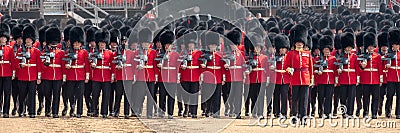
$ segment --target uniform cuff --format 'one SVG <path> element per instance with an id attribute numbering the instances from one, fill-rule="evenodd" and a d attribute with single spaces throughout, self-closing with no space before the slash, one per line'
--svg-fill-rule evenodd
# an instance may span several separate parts
<path id="1" fill-rule="evenodd" d="M 37 79 L 38 78 L 39 81 L 41 78 L 41 72 L 39 72 L 38 75 Z"/>
<path id="2" fill-rule="evenodd" d="M 86 78 L 85 76 L 86 80 L 88 80 L 90 79 L 90 73 L 86 73 Z"/>

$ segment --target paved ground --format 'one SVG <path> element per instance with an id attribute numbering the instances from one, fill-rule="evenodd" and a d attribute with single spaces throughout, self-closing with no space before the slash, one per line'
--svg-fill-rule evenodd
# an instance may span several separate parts
<path id="1" fill-rule="evenodd" d="M 379 128 L 361 126 L 359 127 L 341 127 L 339 124 L 336 128 L 329 125 L 329 121 L 325 121 L 325 125 L 322 127 L 300 127 L 280 127 L 276 118 L 273 122 L 273 128 L 269 124 L 266 126 L 259 126 L 256 119 L 252 119 L 248 117 L 238 120 L 223 117 L 220 119 L 207 118 L 201 117 L 197 119 L 177 117 L 177 116 L 172 120 L 156 118 L 154 119 L 142 119 L 132 118 L 127 120 L 122 118 L 111 118 L 107 119 L 86 117 L 80 119 L 76 118 L 71 118 L 68 116 L 56 119 L 44 117 L 42 112 L 42 116 L 38 116 L 34 119 L 13 117 L 8 119 L 0 118 L 0 126 L 1 124 L 0 132 L 78 132 L 271 132 L 332 132 L 400 132 L 400 120 L 392 119 L 387 119 L 382 116 L 371 122 L 372 126 L 377 126 L 373 124 L 378 122 L 387 124 L 392 122 L 396 123 L 396 127 L 386 128 L 381 127 Z M 320 124 L 321 120 L 317 118 L 317 123 Z M 337 122 L 341 119 L 335 119 L 334 122 Z M 261 121 L 261 125 L 266 121 Z M 283 123 L 289 124 L 288 121 Z M 87 114 L 85 110 L 83 114 Z"/>

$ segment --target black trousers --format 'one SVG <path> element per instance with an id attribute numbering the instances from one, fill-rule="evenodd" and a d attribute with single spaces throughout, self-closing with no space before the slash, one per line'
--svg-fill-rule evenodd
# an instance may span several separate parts
<path id="1" fill-rule="evenodd" d="M 356 99 L 357 107 L 356 112 L 357 112 L 359 113 L 363 106 L 363 99 L 362 101 L 363 95 L 363 90 L 364 92 L 362 85 L 358 85 L 357 87 L 356 85 Z"/>
<path id="2" fill-rule="evenodd" d="M 50 112 L 50 107 L 51 109 L 52 114 L 58 114 L 59 110 L 60 100 L 60 95 L 62 83 L 64 81 L 60 80 L 43 80 L 42 84 L 43 90 L 44 88 L 46 102 L 45 107 L 45 112 L 48 113 Z"/>
<path id="3" fill-rule="evenodd" d="M 307 106 L 311 109 L 308 109 L 309 113 L 313 115 L 315 114 L 316 105 L 318 90 L 318 86 L 314 86 L 312 89 L 310 86 L 310 95 L 309 100 L 310 106 Z M 323 112 L 317 112 L 320 114 Z M 320 107 L 319 109 L 321 109 Z"/>
<path id="4" fill-rule="evenodd" d="M 64 109 L 68 109 L 68 102 L 70 107 L 72 110 L 75 106 L 74 101 L 75 101 L 75 97 L 69 97 L 73 94 L 70 93 L 74 93 L 72 91 L 68 90 L 66 84 L 63 84 L 62 87 L 62 93 L 61 93 L 63 101 L 64 107 Z"/>
<path id="5" fill-rule="evenodd" d="M 168 115 L 172 116 L 174 111 L 174 107 L 175 97 L 176 93 L 177 83 L 170 83 L 164 82 L 161 84 L 159 84 L 159 104 L 160 108 L 163 112 L 159 112 L 159 113 L 164 114 L 164 112 L 168 112 Z M 166 103 L 167 105 L 167 111 L 166 109 Z"/>
<path id="6" fill-rule="evenodd" d="M 109 82 L 98 82 L 94 81 L 92 82 L 93 92 L 93 101 L 92 105 L 94 112 L 92 112 L 96 115 L 100 114 L 99 113 L 99 101 L 100 93 L 102 93 L 102 97 L 101 110 L 101 115 L 108 115 L 108 107 L 110 95 L 111 87 L 111 83 Z"/>
<path id="7" fill-rule="evenodd" d="M 182 99 L 184 100 L 185 106 L 186 107 L 190 106 L 189 107 L 189 113 L 193 115 L 197 115 L 198 103 L 199 82 L 181 82 L 181 85 L 185 92 L 189 93 L 189 95 L 182 95 Z"/>
<path id="8" fill-rule="evenodd" d="M 155 104 L 155 102 L 154 98 L 156 98 L 154 95 L 154 88 L 155 84 L 154 82 L 136 81 L 134 85 L 133 89 L 136 94 L 135 93 L 136 98 L 134 98 L 133 106 L 133 110 L 136 115 L 141 115 L 142 113 L 143 108 L 143 104 L 145 96 L 147 96 L 147 102 L 146 106 L 147 110 L 146 109 L 147 116 L 152 116 L 153 114 L 153 108 Z"/>
<path id="9" fill-rule="evenodd" d="M 9 114 L 10 106 L 10 101 L 12 86 L 12 81 L 11 77 L 0 77 L 0 94 L 4 94 L 3 99 L 4 97 L 3 106 L 3 114 Z"/>
<path id="10" fill-rule="evenodd" d="M 201 100 L 204 106 L 204 109 L 206 113 L 211 113 L 217 115 L 218 115 L 217 113 L 219 112 L 221 104 L 221 94 L 222 84 L 214 84 L 204 83 L 202 84 L 201 93 Z"/>
<path id="11" fill-rule="evenodd" d="M 306 115 L 308 103 L 308 98 L 309 86 L 304 86 L 304 85 L 302 86 L 292 86 L 292 97 L 291 112 L 291 116 L 298 116 L 301 118 L 302 118 Z"/>
<path id="12" fill-rule="evenodd" d="M 116 82 L 115 95 L 115 100 L 113 109 L 115 114 L 118 115 L 119 115 L 120 111 L 122 97 L 124 93 L 124 81 L 120 80 Z M 110 93 L 113 94 L 113 92 Z"/>
<path id="13" fill-rule="evenodd" d="M 228 101 L 230 106 L 231 112 L 232 113 L 237 114 L 235 115 L 240 115 L 241 113 L 242 104 L 243 86 L 243 82 L 239 81 L 240 82 L 228 82 L 225 84 L 230 84 L 231 87 L 229 96 Z"/>
<path id="14" fill-rule="evenodd" d="M 341 103 L 345 105 L 347 109 L 347 113 L 346 111 L 345 114 L 352 116 L 354 111 L 355 96 L 356 92 L 356 85 L 340 85 L 340 99 Z"/>
<path id="15" fill-rule="evenodd" d="M 340 101 L 340 86 L 337 86 L 333 88 L 333 97 L 334 95 L 333 99 L 333 103 L 334 105 L 333 110 L 333 114 L 335 115 L 337 114 L 337 110 L 339 105 L 339 100 L 342 104 L 342 101 Z"/>
<path id="16" fill-rule="evenodd" d="M 274 92 L 273 107 L 274 112 L 273 110 L 274 115 L 275 115 L 282 114 L 280 115 L 286 116 L 287 114 L 288 100 L 288 96 L 289 84 L 277 84 L 276 83 Z"/>
<path id="17" fill-rule="evenodd" d="M 25 108 L 24 107 L 26 104 L 28 107 L 28 115 L 35 115 L 36 97 L 36 81 L 19 81 L 18 88 L 19 86 L 19 97 L 18 101 L 21 101 L 19 105 L 18 113 L 21 114 L 23 113 Z M 28 99 L 25 101 L 26 97 Z"/>
<path id="18" fill-rule="evenodd" d="M 263 116 L 264 109 L 264 105 L 265 89 L 266 88 L 265 83 L 251 83 L 250 86 L 249 90 L 249 94 L 251 102 L 252 117 L 253 116 Z"/>
<path id="19" fill-rule="evenodd" d="M 19 82 L 17 77 L 15 77 L 13 81 L 12 79 L 12 89 L 11 93 L 14 104 L 13 110 L 14 110 L 18 109 L 19 105 L 19 103 L 18 99 L 19 93 L 18 82 Z"/>
<path id="20" fill-rule="evenodd" d="M 244 84 L 244 92 L 243 96 L 244 94 L 245 105 L 244 103 L 245 109 L 245 113 L 248 114 L 250 109 L 249 110 L 250 106 L 250 99 L 249 92 L 250 84 Z"/>
<path id="21" fill-rule="evenodd" d="M 77 105 L 77 114 L 83 115 L 83 98 L 85 87 L 84 89 L 85 85 L 84 81 L 67 81 L 66 84 L 67 89 L 72 92 L 69 93 L 70 100 L 71 99 L 73 99 L 77 100 L 72 102 L 74 103 L 70 103 L 76 105 Z"/>
<path id="22" fill-rule="evenodd" d="M 319 106 L 323 107 L 321 111 L 322 112 L 326 115 L 330 115 L 332 111 L 332 95 L 334 87 L 334 85 L 330 84 L 319 84 L 318 87 L 318 104 L 320 104 Z"/>
<path id="23" fill-rule="evenodd" d="M 364 91 L 363 92 L 363 101 L 364 105 L 363 107 L 364 111 L 363 115 L 366 116 L 369 114 L 369 110 L 371 98 L 370 97 L 372 94 L 372 100 L 371 105 L 372 111 L 372 115 L 377 115 L 378 106 L 379 94 L 379 85 L 369 85 L 366 84 L 362 85 Z"/>
<path id="24" fill-rule="evenodd" d="M 130 115 L 131 105 L 133 104 L 129 104 L 133 102 L 132 97 L 134 96 L 133 87 L 133 80 L 124 80 L 122 85 L 123 89 L 124 101 L 124 115 Z"/>
<path id="25" fill-rule="evenodd" d="M 183 106 L 184 104 L 182 103 L 186 100 L 183 100 L 184 91 L 184 87 L 183 89 L 182 85 L 177 85 L 177 94 L 176 92 L 177 97 L 178 111 L 178 113 L 182 113 L 183 111 L 187 112 L 189 111 L 189 107 L 185 105 L 185 107 Z"/>
<path id="26" fill-rule="evenodd" d="M 229 114 L 234 111 L 230 109 L 233 109 L 230 107 L 234 105 L 229 104 L 232 102 L 230 102 L 231 98 L 229 98 L 230 96 L 231 87 L 232 87 L 230 83 L 229 81 L 229 83 L 225 83 L 222 87 L 222 96 L 225 109 L 224 113 L 227 114 Z"/>
<path id="27" fill-rule="evenodd" d="M 382 86 L 380 86 L 379 96 L 378 105 L 378 115 L 380 111 L 381 114 L 382 112 L 382 108 L 384 99 L 384 95 L 385 96 L 387 92 L 386 93 L 387 89 L 387 82 L 386 84 L 382 84 Z"/>
<path id="28" fill-rule="evenodd" d="M 115 96 L 117 94 L 115 94 L 117 90 L 116 91 L 117 87 L 116 82 L 112 82 L 114 83 L 111 83 L 110 93 L 109 106 L 108 104 L 109 109 L 108 109 L 110 114 L 116 113 L 115 112 L 114 108 L 114 104 Z"/>
<path id="29" fill-rule="evenodd" d="M 400 87 L 400 82 L 388 82 L 387 87 L 386 103 L 385 108 L 385 113 L 386 115 L 390 115 L 392 110 L 393 98 L 394 95 L 397 94 L 397 97 L 399 97 L 400 92 L 399 85 Z M 396 104 L 395 111 L 395 115 L 400 115 L 400 98 L 397 98 L 396 99 Z"/>
<path id="30" fill-rule="evenodd" d="M 37 89 L 38 98 L 39 106 L 40 109 L 44 108 L 45 104 L 46 104 L 44 100 L 46 95 L 46 91 L 44 85 L 43 87 L 43 83 L 39 84 L 38 84 L 36 89 Z M 46 99 L 47 104 L 51 105 L 50 104 L 52 103 L 50 103 L 51 101 Z M 49 109 L 48 111 L 50 111 Z"/>
<path id="31" fill-rule="evenodd" d="M 92 113 L 93 112 L 92 105 L 92 91 L 93 93 L 92 85 L 92 81 L 90 80 L 89 79 L 88 83 L 85 83 L 84 96 L 86 105 L 88 112 L 88 113 Z"/>

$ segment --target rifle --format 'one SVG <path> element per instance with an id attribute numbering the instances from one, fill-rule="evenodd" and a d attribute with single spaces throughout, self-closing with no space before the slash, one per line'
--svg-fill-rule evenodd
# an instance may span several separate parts
<path id="1" fill-rule="evenodd" d="M 67 65 L 71 66 L 72 65 L 72 61 L 76 60 L 77 58 L 77 53 L 75 53 L 75 50 L 71 50 L 71 48 L 67 50 L 70 52 L 67 52 L 65 56 L 68 58 L 63 58 L 62 60 L 67 62 Z"/>
<path id="2" fill-rule="evenodd" d="M 250 59 L 246 62 L 247 66 L 247 70 L 244 72 L 249 73 L 250 73 L 252 69 L 252 68 L 256 68 L 258 66 L 258 62 L 255 58 L 254 60 L 254 56 L 253 53 L 250 53 L 249 58 Z"/>
<path id="3" fill-rule="evenodd" d="M 23 64 L 26 64 L 27 63 L 27 59 L 28 60 L 31 58 L 30 53 L 31 52 L 27 51 L 26 46 L 22 46 L 21 53 L 20 54 L 22 55 L 15 57 L 20 60 L 21 60 L 22 65 Z"/>
<path id="4" fill-rule="evenodd" d="M 387 64 L 391 64 L 391 62 L 392 60 L 396 60 L 396 58 L 395 54 L 391 53 L 387 54 L 386 56 L 382 56 L 382 61 L 387 61 L 386 65 Z"/>
<path id="5" fill-rule="evenodd" d="M 115 58 L 114 56 L 114 60 L 112 62 L 118 66 L 121 67 L 123 67 L 123 64 L 126 63 L 126 55 L 124 54 L 122 54 L 122 50 L 123 50 L 122 46 L 118 46 L 120 47 L 117 47 L 117 54 Z"/>
<path id="6" fill-rule="evenodd" d="M 93 50 L 95 51 L 91 54 L 90 53 L 89 60 L 92 64 L 97 65 L 97 61 L 99 60 L 103 60 L 103 55 L 101 51 L 100 53 L 97 47 Z"/>
<path id="7" fill-rule="evenodd" d="M 135 61 L 139 62 L 139 66 L 141 66 L 143 68 L 147 62 L 148 60 L 148 56 L 147 55 L 143 53 L 143 49 L 140 49 L 139 51 L 139 55 L 136 56 L 134 60 Z"/>
<path id="8" fill-rule="evenodd" d="M 48 47 L 48 46 L 43 47 L 45 48 L 45 53 L 44 54 L 40 56 L 40 58 L 45 60 L 44 64 L 45 66 L 49 66 L 50 64 L 51 59 L 54 59 L 55 55 L 55 53 L 54 52 L 50 52 L 49 48 Z"/>
<path id="9" fill-rule="evenodd" d="M 232 61 L 235 61 L 235 57 L 232 53 L 228 52 L 228 54 L 227 52 L 221 60 L 225 62 L 226 64 L 230 65 Z M 224 68 L 227 69 L 229 68 Z"/>
<path id="10" fill-rule="evenodd" d="M 197 60 L 203 61 L 202 62 L 202 64 L 205 65 L 207 64 L 207 61 L 211 61 L 213 57 L 213 53 L 212 55 L 211 51 L 207 50 L 202 50 L 202 57 Z"/>

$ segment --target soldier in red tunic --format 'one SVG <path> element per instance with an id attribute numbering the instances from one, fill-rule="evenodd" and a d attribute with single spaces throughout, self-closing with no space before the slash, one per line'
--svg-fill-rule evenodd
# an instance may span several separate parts
<path id="1" fill-rule="evenodd" d="M 198 100 L 199 84 L 201 72 L 200 66 L 201 62 L 199 59 L 202 55 L 201 51 L 197 50 L 196 47 L 199 41 L 198 40 L 198 36 L 197 32 L 191 32 L 189 31 L 183 35 L 183 42 L 185 47 L 182 51 L 183 55 L 183 59 L 181 67 L 180 78 L 181 85 L 183 89 L 187 92 L 193 95 L 187 96 L 185 96 L 190 98 L 183 98 L 185 105 L 185 107 L 189 106 L 189 111 L 185 111 L 183 115 L 183 117 L 188 116 L 187 112 L 191 114 L 193 118 L 197 118 Z"/>
<path id="2" fill-rule="evenodd" d="M 93 88 L 92 87 L 92 80 L 91 80 L 93 77 L 93 70 L 90 66 L 89 68 L 89 79 L 88 83 L 85 83 L 84 96 L 86 104 L 87 110 L 87 116 L 91 116 L 93 114 L 92 97 Z M 88 52 L 89 60 L 89 62 L 93 61 L 91 60 L 90 59 L 93 57 L 94 53 L 94 49 L 96 48 L 95 33 L 98 29 L 96 27 L 92 27 L 86 30 L 86 41 L 87 45 L 84 47 L 87 52 Z"/>
<path id="3" fill-rule="evenodd" d="M 47 111 L 49 111 L 44 113 L 50 113 L 51 104 L 51 100 L 50 99 L 45 101 L 46 103 L 45 102 L 44 104 L 45 95 L 45 91 L 42 83 L 37 86 L 37 92 L 38 96 L 39 106 L 37 110 L 37 115 L 41 115 L 42 109 L 44 108 L 45 104 L 47 105 Z M 44 56 L 45 52 L 45 48 L 46 46 L 48 52 L 49 50 L 46 44 L 46 30 L 50 27 L 48 26 L 44 26 L 40 28 L 38 32 L 39 36 L 39 43 L 40 43 L 38 47 L 35 48 L 38 48 L 41 52 L 41 57 L 46 57 Z"/>
<path id="4" fill-rule="evenodd" d="M 44 62 L 39 64 L 42 65 L 42 71 L 43 72 L 42 77 L 43 81 L 42 85 L 44 93 L 46 98 L 46 102 L 45 113 L 46 117 L 50 117 L 52 113 L 53 118 L 58 118 L 59 107 L 60 99 L 61 86 L 63 81 L 64 67 L 64 61 L 62 61 L 65 55 L 64 51 L 56 47 L 60 43 L 61 37 L 61 33 L 58 28 L 52 27 L 47 29 L 45 33 L 46 37 L 46 44 L 43 57 L 44 57 Z M 50 107 L 52 108 L 50 113 Z"/>
<path id="5" fill-rule="evenodd" d="M 267 75 L 266 71 L 268 68 L 268 57 L 261 53 L 261 51 L 264 46 L 264 42 L 263 38 L 259 34 L 252 32 L 251 32 L 247 34 L 248 38 L 245 38 L 245 42 L 246 52 L 249 53 L 248 62 L 247 60 L 248 69 L 246 70 L 246 74 L 248 74 L 249 80 L 249 92 L 248 96 L 250 97 L 251 105 L 252 116 L 255 118 L 262 118 L 263 116 L 264 107 L 265 87 L 266 89 Z"/>
<path id="6" fill-rule="evenodd" d="M 388 70 L 387 81 L 388 82 L 386 99 L 385 112 L 386 117 L 389 118 L 393 115 L 391 115 L 392 110 L 393 98 L 394 94 L 400 94 L 400 88 L 398 87 L 400 84 L 400 30 L 398 29 L 391 29 L 389 32 L 389 36 L 388 38 L 389 42 L 389 46 L 391 46 L 391 48 L 392 52 L 390 53 L 388 57 L 390 60 L 385 64 L 385 68 L 389 69 Z M 395 111 L 396 119 L 400 119 L 400 98 L 396 98 L 396 102 Z"/>
<path id="7" fill-rule="evenodd" d="M 374 33 L 368 32 L 363 36 L 364 48 L 366 49 L 366 53 L 363 54 L 360 58 L 360 65 L 361 69 L 360 76 L 360 84 L 362 85 L 363 89 L 363 108 L 364 110 L 363 115 L 364 117 L 368 117 L 369 111 L 369 107 L 370 105 L 372 109 L 372 119 L 376 119 L 377 117 L 378 104 L 379 96 L 379 87 L 380 85 L 383 81 L 383 76 L 382 61 L 381 57 L 378 53 L 374 52 L 376 45 L 376 37 Z M 370 103 L 370 97 L 372 94 L 372 101 L 371 106 Z"/>
<path id="8" fill-rule="evenodd" d="M 36 94 L 36 84 L 41 84 L 41 65 L 38 63 L 41 63 L 40 56 L 41 55 L 39 49 L 33 48 L 33 44 L 36 37 L 36 29 L 30 25 L 26 25 L 23 30 L 23 39 L 24 45 L 18 49 L 17 53 L 18 62 L 14 65 L 18 74 L 19 82 L 18 86 L 20 95 L 18 101 L 21 101 L 19 105 L 18 112 L 20 117 L 22 117 L 24 108 L 27 104 L 30 118 L 35 118 Z M 26 100 L 27 96 L 29 98 Z"/>
<path id="9" fill-rule="evenodd" d="M 75 106 L 73 101 L 75 101 L 74 98 L 75 97 L 69 97 L 71 96 L 67 93 L 63 93 L 66 92 L 68 92 L 66 85 L 67 84 L 63 84 L 62 87 L 62 96 L 64 107 L 64 109 L 62 111 L 62 116 L 65 116 L 67 114 L 68 108 L 68 103 L 70 103 L 69 107 L 71 108 L 70 113 L 70 115 L 73 115 L 74 110 L 73 110 Z M 70 36 L 69 34 L 72 27 L 74 27 L 75 26 L 71 24 L 69 25 L 68 25 L 64 28 L 63 33 L 64 38 L 62 42 L 61 41 L 62 48 L 60 49 L 64 50 L 65 53 L 68 53 L 70 48 L 69 49 L 70 43 Z M 71 98 L 73 99 L 70 99 Z"/>
<path id="10" fill-rule="evenodd" d="M 84 41 L 85 34 L 82 28 L 78 27 L 73 27 L 69 32 L 71 39 L 70 39 L 72 46 L 64 60 L 65 60 L 65 79 L 66 83 L 65 87 L 67 87 L 67 95 L 69 95 L 70 99 L 75 98 L 77 103 L 77 113 L 76 117 L 81 119 L 83 112 L 83 97 L 85 89 L 86 89 L 84 84 L 89 82 L 90 71 L 90 67 L 88 55 L 88 52 L 82 48 L 83 43 L 84 45 L 85 39 Z M 75 105 L 75 100 L 74 103 Z"/>
<path id="11" fill-rule="evenodd" d="M 198 60 L 202 60 L 201 66 L 203 70 L 203 74 L 202 95 L 202 102 L 205 102 L 203 110 L 206 114 L 207 117 L 210 113 L 215 118 L 219 118 L 220 116 L 218 113 L 220 109 L 221 97 L 222 81 L 223 83 L 222 74 L 222 70 L 224 66 L 222 59 L 222 53 L 218 52 L 216 48 L 220 45 L 219 35 L 216 33 L 210 31 L 208 32 L 203 32 L 201 35 L 201 41 L 203 48 L 202 57 Z"/>
<path id="12" fill-rule="evenodd" d="M 159 105 L 160 107 L 164 112 L 167 111 L 168 115 L 168 119 L 172 119 L 173 117 L 174 106 L 176 89 L 177 89 L 178 74 L 180 63 L 178 60 L 180 55 L 176 52 L 173 49 L 174 46 L 172 44 L 174 40 L 175 37 L 172 31 L 164 31 L 160 36 L 160 41 L 162 45 L 164 53 L 163 57 L 162 57 L 157 66 L 160 70 L 160 75 L 161 79 L 162 85 L 158 87 L 160 87 Z M 159 112 L 162 117 L 164 114 L 163 112 Z M 165 104 L 167 103 L 168 106 L 166 111 Z M 166 97 L 168 97 L 167 101 L 166 102 Z"/>
<path id="13" fill-rule="evenodd" d="M 271 66 L 268 68 L 274 72 L 275 72 L 275 77 L 271 77 L 271 83 L 276 85 L 275 86 L 274 92 L 273 107 L 273 112 L 275 117 L 280 117 L 287 118 L 288 97 L 289 89 L 290 77 L 288 73 L 283 69 L 285 56 L 290 47 L 289 40 L 286 35 L 279 35 L 281 34 L 277 35 L 272 39 L 274 40 L 275 48 L 277 52 L 275 56 L 275 59 L 276 65 Z"/>
<path id="14" fill-rule="evenodd" d="M 238 49 L 238 46 L 241 44 L 242 40 L 242 33 L 239 28 L 235 28 L 233 29 L 226 34 L 227 38 L 232 42 L 228 44 L 228 39 L 225 44 L 226 44 L 224 59 L 226 61 L 225 63 L 229 65 L 229 67 L 224 69 L 225 71 L 225 75 L 224 75 L 226 83 L 224 84 L 227 86 L 226 89 L 229 89 L 229 93 L 227 102 L 225 106 L 230 106 L 231 117 L 238 119 L 241 119 L 242 96 L 243 94 L 243 84 L 245 67 L 243 65 L 246 63 L 245 56 L 244 52 Z"/>
<path id="15" fill-rule="evenodd" d="M 302 120 L 302 124 L 305 124 L 305 120 L 304 122 L 302 118 L 306 116 L 308 102 L 307 97 L 308 99 L 309 86 L 313 86 L 313 75 L 312 77 L 313 69 L 313 63 L 310 51 L 303 50 L 303 48 L 307 42 L 307 37 L 308 35 L 306 27 L 303 25 L 296 25 L 291 28 L 289 38 L 291 42 L 291 47 L 295 49 L 288 52 L 285 58 L 284 68 L 291 76 L 291 81 L 290 83 L 292 87 L 292 95 L 291 116 L 297 116 Z M 296 119 L 293 119 L 293 123 L 297 123 Z"/>
<path id="16" fill-rule="evenodd" d="M 10 99 L 12 88 L 12 82 L 14 67 L 11 66 L 15 64 L 14 53 L 12 47 L 8 45 L 10 41 L 10 29 L 8 25 L 6 24 L 0 24 L 0 67 L 1 71 L 0 76 L 0 81 L 2 82 L 2 86 L 0 86 L 0 94 L 5 95 L 1 97 L 5 98 L 4 99 L 3 108 L 2 113 L 3 111 L 3 118 L 9 118 L 10 103 Z"/>
<path id="17" fill-rule="evenodd" d="M 340 61 L 338 61 L 338 84 L 340 84 L 340 92 L 341 96 L 340 101 L 342 102 L 341 104 L 346 106 L 347 108 L 347 112 L 344 112 L 343 116 L 346 116 L 353 117 L 355 98 L 355 94 L 357 82 L 357 76 L 360 70 L 359 67 L 357 59 L 357 55 L 354 53 L 352 51 L 354 47 L 354 36 L 353 34 L 349 32 L 344 32 L 340 37 L 340 42 L 344 51 L 340 57 Z"/>
<path id="18" fill-rule="evenodd" d="M 134 90 L 134 92 L 138 93 L 136 95 L 137 97 L 134 102 L 134 106 L 133 109 L 135 114 L 140 117 L 142 113 L 143 103 L 145 96 L 147 96 L 147 108 L 146 112 L 147 118 L 152 118 L 153 116 L 153 107 L 155 106 L 155 102 L 154 98 L 157 98 L 154 94 L 155 76 L 156 63 L 154 60 L 156 57 L 156 51 L 152 49 L 149 49 L 150 44 L 152 40 L 152 33 L 149 28 L 145 28 L 140 31 L 139 32 L 138 37 L 139 35 L 139 54 L 137 58 L 135 60 L 139 62 L 137 66 L 136 81 L 135 85 Z"/>
<path id="19" fill-rule="evenodd" d="M 378 42 L 379 54 L 381 55 L 382 59 L 383 78 L 383 82 L 381 86 L 380 87 L 379 91 L 378 108 L 378 116 L 381 116 L 383 112 L 382 113 L 382 108 L 384 97 L 386 93 L 387 85 L 387 80 L 388 70 L 389 68 L 385 66 L 387 64 L 391 62 L 388 60 L 392 60 L 388 57 L 393 55 L 389 55 L 389 42 L 388 38 L 389 34 L 388 32 L 381 32 L 378 36 L 377 38 Z"/>
<path id="20" fill-rule="evenodd" d="M 332 111 L 332 99 L 334 86 L 335 82 L 336 72 L 337 69 L 335 64 L 336 60 L 334 56 L 330 55 L 333 49 L 333 39 L 329 36 L 325 36 L 320 37 L 319 43 L 322 50 L 323 54 L 320 58 L 319 66 L 317 70 L 315 70 L 318 75 L 319 80 L 318 87 L 318 103 L 322 106 L 323 104 L 323 107 L 321 113 L 323 112 L 324 114 L 323 118 L 329 118 Z"/>
<path id="21" fill-rule="evenodd" d="M 22 25 L 14 25 L 16 26 L 12 27 L 11 34 L 13 38 L 14 41 L 11 42 L 10 45 L 12 48 L 14 53 L 14 57 L 16 57 L 17 52 L 19 48 L 23 45 L 22 33 L 23 27 Z M 19 103 L 23 103 L 18 101 L 19 92 L 18 87 L 18 79 L 17 75 L 18 72 L 14 70 L 12 74 L 14 78 L 13 77 L 12 84 L 12 94 L 14 105 L 11 113 L 13 116 L 16 115 Z"/>
<path id="22" fill-rule="evenodd" d="M 102 92 L 101 114 L 103 118 L 107 118 L 108 114 L 108 107 L 110 96 L 111 87 L 111 83 L 115 80 L 114 73 L 115 66 L 112 62 L 113 58 L 114 60 L 114 55 L 111 51 L 107 49 L 107 45 L 109 44 L 110 38 L 110 33 L 106 30 L 99 30 L 95 32 L 95 37 L 97 45 L 97 54 L 95 51 L 94 55 L 96 60 L 91 63 L 91 67 L 94 69 L 93 72 L 93 77 L 92 81 L 93 81 L 92 85 L 93 89 L 93 102 L 94 112 L 93 117 L 97 117 L 99 112 L 99 111 L 98 107 L 99 103 L 100 92 Z"/>

